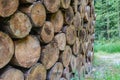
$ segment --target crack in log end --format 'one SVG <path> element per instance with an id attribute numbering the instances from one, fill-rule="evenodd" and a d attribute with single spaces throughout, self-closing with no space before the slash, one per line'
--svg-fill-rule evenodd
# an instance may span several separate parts
<path id="1" fill-rule="evenodd" d="M 45 28 L 45 32 L 49 35 L 51 34 L 51 30 L 47 28 Z"/>

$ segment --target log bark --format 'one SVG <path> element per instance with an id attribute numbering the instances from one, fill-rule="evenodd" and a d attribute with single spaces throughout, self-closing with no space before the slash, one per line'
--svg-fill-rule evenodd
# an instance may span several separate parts
<path id="1" fill-rule="evenodd" d="M 55 38 L 56 41 L 58 45 L 59 50 L 63 51 L 65 49 L 66 43 L 66 37 L 64 33 L 60 33 L 56 35 Z"/>
<path id="2" fill-rule="evenodd" d="M 82 25 L 81 21 L 81 17 L 79 12 L 77 12 L 74 17 L 73 23 L 77 32 L 78 31 L 83 28 L 82 27 L 81 23 Z"/>
<path id="3" fill-rule="evenodd" d="M 78 37 L 76 37 L 76 40 L 73 46 L 73 51 L 74 55 L 78 55 L 79 54 L 80 46 L 80 42 Z"/>
<path id="4" fill-rule="evenodd" d="M 51 40 L 52 42 L 52 40 L 54 36 L 54 27 L 52 23 L 48 21 L 46 21 L 41 30 L 40 36 L 42 41 L 45 43 L 49 43 Z"/>
<path id="5" fill-rule="evenodd" d="M 57 11 L 58 11 L 58 10 L 60 6 L 60 0 L 44 0 L 44 4 L 46 8 L 49 12 L 54 13 Z"/>
<path id="6" fill-rule="evenodd" d="M 61 7 L 65 9 L 69 8 L 71 1 L 72 0 L 61 0 Z"/>
<path id="7" fill-rule="evenodd" d="M 65 49 L 61 54 L 60 59 L 61 57 L 61 62 L 63 63 L 64 67 L 68 67 L 69 66 L 72 55 L 72 51 L 70 47 L 71 46 L 66 46 Z"/>
<path id="8" fill-rule="evenodd" d="M 52 41 L 52 42 L 45 46 L 44 47 L 42 50 L 41 56 L 40 60 L 42 63 L 46 68 L 47 69 L 49 69 L 55 64 L 59 57 L 59 49 L 58 49 L 56 41 Z"/>
<path id="9" fill-rule="evenodd" d="M 69 8 L 65 10 L 64 16 L 66 24 L 70 24 L 68 25 L 72 24 L 73 20 L 74 14 L 73 8 L 70 6 Z"/>
<path id="10" fill-rule="evenodd" d="M 40 2 L 35 2 L 35 3 L 29 6 L 25 6 L 20 8 L 21 11 L 27 14 L 30 18 L 33 25 L 33 27 L 39 27 L 43 26 L 44 22 L 45 24 L 46 16 L 46 12 L 44 7 L 42 3 Z"/>
<path id="11" fill-rule="evenodd" d="M 20 0 L 21 3 L 32 3 L 36 1 L 37 0 Z"/>
<path id="12" fill-rule="evenodd" d="M 72 25 L 70 25 L 70 26 L 66 28 L 66 38 L 67 44 L 72 45 L 74 44 L 76 38 L 76 34 L 75 27 Z"/>
<path id="13" fill-rule="evenodd" d="M 0 16 L 3 17 L 8 17 L 14 13 L 17 9 L 19 4 L 19 0 L 0 0 Z"/>
<path id="14" fill-rule="evenodd" d="M 36 64 L 32 67 L 31 68 L 26 75 L 26 79 L 24 80 L 46 80 L 46 74 L 47 72 L 45 68 L 42 64 L 38 63 Z"/>
<path id="15" fill-rule="evenodd" d="M 8 24 L 9 25 L 7 25 L 3 27 L 6 32 L 13 38 L 23 38 L 28 35 L 32 27 L 29 19 L 27 15 L 26 15 L 21 12 L 18 12 L 14 14 L 11 18 Z"/>
<path id="16" fill-rule="evenodd" d="M 62 12 L 60 10 L 56 12 L 57 13 L 52 14 L 51 21 L 53 23 L 54 27 L 54 31 L 56 32 L 60 32 L 60 30 L 61 30 L 63 26 L 63 22 L 64 20 Z"/>
<path id="17" fill-rule="evenodd" d="M 2 80 L 24 80 L 24 74 L 19 70 L 14 68 L 10 68 L 10 69 L 5 70 L 1 76 Z"/>
<path id="18" fill-rule="evenodd" d="M 48 76 L 48 80 L 60 80 L 60 78 L 62 75 L 63 70 L 63 66 L 62 63 L 58 62 L 52 67 L 53 68 L 49 71 Z"/>
<path id="19" fill-rule="evenodd" d="M 2 32 L 0 32 L 0 70 L 2 68 L 7 64 L 8 64 L 12 57 L 14 53 L 14 45 L 12 39 L 6 34 Z"/>
<path id="20" fill-rule="evenodd" d="M 13 58 L 11 63 L 15 65 L 20 66 L 25 68 L 29 68 L 35 64 L 36 64 L 36 63 L 38 60 L 40 56 L 41 49 L 39 41 L 37 38 L 37 37 L 30 35 L 25 38 L 17 41 L 15 41 L 15 54 Z"/>

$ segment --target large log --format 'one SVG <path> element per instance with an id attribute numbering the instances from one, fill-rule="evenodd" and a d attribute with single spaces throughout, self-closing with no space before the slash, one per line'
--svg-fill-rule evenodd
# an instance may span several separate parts
<path id="1" fill-rule="evenodd" d="M 71 1 L 72 0 L 60 0 L 61 2 L 61 7 L 65 9 L 69 8 Z"/>
<path id="2" fill-rule="evenodd" d="M 35 64 L 36 64 L 36 63 L 38 60 L 40 56 L 41 49 L 39 41 L 37 38 L 37 37 L 30 35 L 20 40 L 15 41 L 15 54 L 13 58 L 11 63 L 15 65 L 20 66 L 25 68 L 29 68 Z"/>
<path id="3" fill-rule="evenodd" d="M 62 12 L 60 10 L 56 12 L 57 13 L 52 14 L 51 19 L 52 24 L 53 22 L 54 28 L 55 33 L 56 32 L 60 32 L 60 30 L 61 30 L 63 26 L 63 22 L 64 20 Z"/>
<path id="4" fill-rule="evenodd" d="M 47 73 L 45 68 L 42 64 L 38 63 L 36 64 L 32 67 L 31 68 L 26 74 L 26 79 L 24 80 L 46 80 L 46 73 Z"/>
<path id="5" fill-rule="evenodd" d="M 63 66 L 62 63 L 58 62 L 52 67 L 53 68 L 49 71 L 48 75 L 47 79 L 48 77 L 48 80 L 60 80 L 60 78 L 62 75 L 63 70 Z"/>
<path id="6" fill-rule="evenodd" d="M 14 46 L 13 42 L 10 37 L 6 34 L 2 32 L 0 32 L 0 69 L 3 68 L 7 63 L 8 65 L 8 63 L 11 59 L 14 53 Z"/>
<path id="7" fill-rule="evenodd" d="M 64 33 L 60 33 L 56 35 L 55 38 L 55 39 L 58 44 L 58 46 L 59 50 L 63 51 L 65 49 L 66 43 L 66 37 Z"/>
<path id="8" fill-rule="evenodd" d="M 42 3 L 38 2 L 35 2 L 34 4 L 27 6 L 21 7 L 20 10 L 28 15 L 31 19 L 31 21 L 33 25 L 33 27 L 41 27 L 44 23 L 46 19 L 46 12 L 44 7 Z"/>
<path id="9" fill-rule="evenodd" d="M 16 38 L 22 38 L 28 35 L 32 27 L 29 19 L 27 15 L 26 15 L 21 12 L 18 12 L 14 14 L 11 18 L 8 24 L 8 25 L 2 27 L 6 29 L 4 29 L 11 37 Z"/>
<path id="10" fill-rule="evenodd" d="M 80 46 L 80 42 L 78 37 L 76 37 L 76 40 L 73 46 L 73 51 L 74 55 L 78 55 L 79 54 Z"/>
<path id="11" fill-rule="evenodd" d="M 57 10 L 58 12 L 58 10 L 60 6 L 60 0 L 44 0 L 44 4 L 48 11 L 52 13 L 55 13 Z"/>
<path id="12" fill-rule="evenodd" d="M 3 17 L 8 17 L 14 13 L 17 9 L 19 4 L 19 0 L 0 0 L 0 16 Z"/>
<path id="13" fill-rule="evenodd" d="M 2 80 L 24 80 L 24 75 L 23 74 L 20 70 L 13 68 L 9 68 L 5 70 L 0 77 L 1 77 Z"/>
<path id="14" fill-rule="evenodd" d="M 73 20 L 74 14 L 73 8 L 70 6 L 69 8 L 65 10 L 64 16 L 66 24 L 70 24 L 68 25 L 72 24 Z"/>
<path id="15" fill-rule="evenodd" d="M 57 46 L 57 43 L 54 41 L 53 41 L 50 43 L 44 47 L 43 47 L 40 60 L 42 63 L 46 68 L 47 69 L 49 69 L 55 64 L 59 57 L 59 50 Z"/>
<path id="16" fill-rule="evenodd" d="M 54 27 L 52 23 L 48 21 L 46 21 L 41 30 L 40 35 L 41 40 L 45 43 L 49 43 L 51 40 L 52 42 L 52 40 L 54 36 Z"/>
<path id="17" fill-rule="evenodd" d="M 66 46 L 65 49 L 61 54 L 60 59 L 61 57 L 61 62 L 63 63 L 64 67 L 68 67 L 72 56 L 72 51 L 70 47 L 71 46 Z"/>
<path id="18" fill-rule="evenodd" d="M 70 26 L 66 28 L 66 38 L 67 44 L 72 45 L 74 44 L 76 38 L 76 34 L 75 27 L 72 25 L 70 25 Z"/>

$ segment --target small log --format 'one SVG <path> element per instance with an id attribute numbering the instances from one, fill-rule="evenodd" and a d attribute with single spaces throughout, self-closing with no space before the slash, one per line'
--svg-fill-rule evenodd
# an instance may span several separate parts
<path id="1" fill-rule="evenodd" d="M 42 62 L 42 64 L 47 68 L 45 69 L 49 69 L 55 64 L 59 57 L 59 50 L 57 46 L 57 43 L 54 41 L 52 41 L 52 42 L 45 46 L 42 50 L 40 61 Z"/>
<path id="2" fill-rule="evenodd" d="M 63 51 L 65 49 L 66 43 L 66 37 L 64 33 L 60 33 L 56 35 L 55 38 L 55 39 L 58 44 L 58 46 L 59 50 Z"/>
<path id="3" fill-rule="evenodd" d="M 52 68 L 49 72 L 48 75 L 48 80 L 60 80 L 60 78 L 62 75 L 63 69 L 63 65 L 59 62 L 57 62 Z"/>
<path id="4" fill-rule="evenodd" d="M 77 64 L 76 61 L 76 57 L 73 55 L 72 55 L 70 63 L 70 65 L 72 72 L 76 71 Z"/>
<path id="5" fill-rule="evenodd" d="M 13 58 L 11 63 L 15 65 L 20 66 L 25 68 L 29 68 L 35 64 L 36 64 L 36 63 L 38 60 L 40 56 L 41 49 L 39 41 L 37 38 L 37 37 L 31 35 L 27 36 L 27 37 L 17 41 L 15 41 L 15 54 Z"/>
<path id="6" fill-rule="evenodd" d="M 57 13 L 52 14 L 51 21 L 53 23 L 54 27 L 54 31 L 56 32 L 60 32 L 60 30 L 61 30 L 63 26 L 63 22 L 64 20 L 62 12 L 60 10 L 56 12 Z"/>
<path id="7" fill-rule="evenodd" d="M 12 39 L 6 34 L 2 32 L 0 32 L 0 69 L 3 68 L 7 63 L 8 65 L 8 63 L 11 59 L 14 53 L 14 45 Z"/>
<path id="8" fill-rule="evenodd" d="M 76 34 L 75 27 L 72 25 L 70 25 L 70 26 L 66 28 L 66 38 L 67 44 L 72 45 L 74 44 L 76 38 Z"/>
<path id="9" fill-rule="evenodd" d="M 75 14 L 78 10 L 78 0 L 72 0 L 71 4 L 72 3 L 73 3 L 72 7 L 73 5 L 73 8 Z"/>
<path id="10" fill-rule="evenodd" d="M 0 0 L 0 16 L 3 17 L 8 17 L 14 13 L 17 9 L 19 5 L 19 0 Z"/>
<path id="11" fill-rule="evenodd" d="M 58 12 L 58 10 L 60 6 L 60 0 L 44 0 L 44 4 L 48 11 L 52 13 L 55 13 L 57 10 Z"/>
<path id="12" fill-rule="evenodd" d="M 72 0 L 61 0 L 61 7 L 65 9 L 69 8 L 71 1 Z"/>
<path id="13" fill-rule="evenodd" d="M 66 24 L 70 24 L 68 25 L 72 24 L 73 20 L 74 14 L 73 8 L 70 6 L 67 10 L 66 8 L 64 15 Z"/>
<path id="14" fill-rule="evenodd" d="M 27 15 L 26 15 L 21 12 L 18 12 L 14 14 L 11 18 L 8 24 L 9 25 L 7 25 L 3 27 L 6 32 L 13 38 L 22 38 L 28 35 L 32 27 L 29 19 Z"/>
<path id="15" fill-rule="evenodd" d="M 20 0 L 21 3 L 32 3 L 36 1 L 37 0 Z"/>
<path id="16" fill-rule="evenodd" d="M 71 59 L 72 54 L 72 50 L 71 50 L 70 46 L 66 46 L 64 51 L 62 53 L 60 57 L 61 59 L 62 64 L 63 62 L 64 67 L 68 67 Z"/>
<path id="17" fill-rule="evenodd" d="M 76 29 L 76 31 L 78 31 L 83 28 L 82 27 L 81 23 L 82 25 L 81 21 L 81 17 L 79 12 L 77 12 L 74 17 L 73 23 Z"/>
<path id="18" fill-rule="evenodd" d="M 5 70 L 1 76 L 1 79 L 4 80 L 24 80 L 24 74 L 19 70 L 14 68 L 10 68 L 6 70 Z"/>
<path id="19" fill-rule="evenodd" d="M 80 46 L 80 42 L 78 37 L 76 37 L 76 40 L 73 46 L 73 51 L 74 55 L 78 55 L 79 53 Z"/>
<path id="20" fill-rule="evenodd" d="M 49 43 L 51 40 L 52 42 L 52 40 L 54 36 L 54 27 L 52 23 L 48 21 L 46 21 L 41 30 L 40 36 L 43 42 L 45 43 Z"/>
<path id="21" fill-rule="evenodd" d="M 26 75 L 26 79 L 24 80 L 46 80 L 46 74 L 47 72 L 45 68 L 42 64 L 38 63 L 36 64 L 32 67 L 31 68 Z"/>
<path id="22" fill-rule="evenodd" d="M 62 80 L 66 80 L 68 79 L 62 78 L 59 79 Z"/>
<path id="23" fill-rule="evenodd" d="M 29 6 L 25 6 L 20 8 L 21 11 L 27 14 L 30 18 L 33 25 L 33 27 L 39 27 L 43 26 L 44 23 L 46 19 L 46 12 L 44 6 L 39 2 L 35 2 L 35 3 Z"/>
<path id="24" fill-rule="evenodd" d="M 85 78 L 85 68 L 86 67 L 82 66 L 80 72 L 79 71 L 80 79 L 80 80 L 84 80 Z"/>

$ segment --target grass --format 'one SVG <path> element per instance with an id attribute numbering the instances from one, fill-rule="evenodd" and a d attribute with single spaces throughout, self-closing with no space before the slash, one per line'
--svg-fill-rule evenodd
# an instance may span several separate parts
<path id="1" fill-rule="evenodd" d="M 120 41 L 115 41 L 117 42 L 106 42 L 100 43 L 102 42 L 97 42 L 94 46 L 94 51 L 97 52 L 102 51 L 108 53 L 115 53 L 120 52 Z"/>

